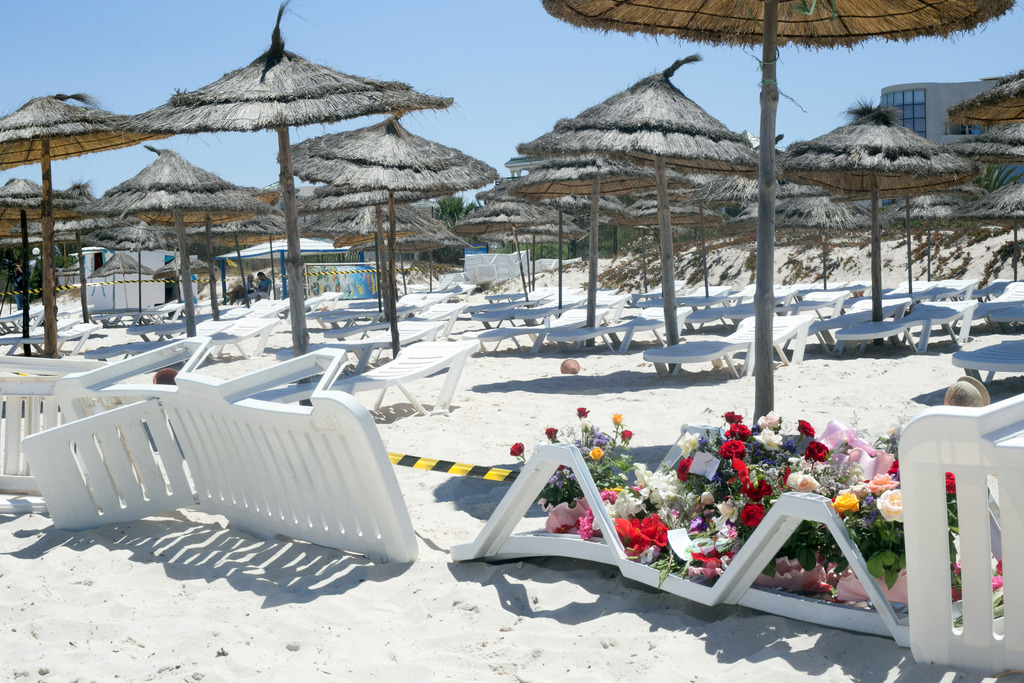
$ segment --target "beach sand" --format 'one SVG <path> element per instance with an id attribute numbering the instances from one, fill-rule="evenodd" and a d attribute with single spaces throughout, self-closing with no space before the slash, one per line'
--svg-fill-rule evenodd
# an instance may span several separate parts
<path id="1" fill-rule="evenodd" d="M 419 541 L 419 560 L 412 564 L 375 565 L 360 557 L 286 539 L 263 541 L 223 526 L 221 519 L 188 510 L 78 533 L 55 531 L 45 515 L 0 516 L 0 680 L 87 681 L 280 681 L 377 680 L 609 681 L 642 678 L 687 681 L 805 680 L 972 681 L 977 678 L 914 662 L 910 652 L 885 638 L 864 636 L 735 607 L 706 607 L 629 582 L 611 568 L 586 562 L 546 558 L 494 564 L 450 562 L 450 546 L 473 540 L 509 485 L 397 467 L 396 471 Z M 579 375 L 560 375 L 561 351 L 526 357 L 513 350 L 474 356 L 468 363 L 449 415 L 421 417 L 397 391 L 387 399 L 376 421 L 388 451 L 483 465 L 510 465 L 509 446 L 543 441 L 544 428 L 573 426 L 577 407 L 586 407 L 594 423 L 610 429 L 612 413 L 622 413 L 638 461 L 656 464 L 676 440 L 683 423 L 718 423 L 724 411 L 752 411 L 754 378 L 735 379 L 708 364 L 687 368 L 680 377 L 661 379 L 641 356 L 654 337 L 643 337 L 625 356 L 593 351 L 571 354 L 582 366 Z M 775 368 L 775 409 L 790 425 L 803 418 L 820 430 L 833 418 L 875 438 L 927 407 L 941 404 L 946 388 L 963 373 L 949 363 L 954 344 L 936 335 L 926 355 L 887 348 L 836 360 L 810 345 L 803 365 Z M 200 372 L 230 378 L 272 362 L 274 349 L 290 347 L 290 336 L 282 325 L 262 358 L 209 363 Z M 991 387 L 993 401 L 1024 392 L 1024 378 L 1000 377 Z M 968 349 L 1010 338 L 977 325 Z M 417 382 L 415 392 L 430 403 L 440 380 Z M 110 329 L 92 345 L 123 342 L 124 332 Z M 478 328 L 476 323 L 460 322 L 456 331 Z M 535 527 L 543 522 L 535 507 Z"/>

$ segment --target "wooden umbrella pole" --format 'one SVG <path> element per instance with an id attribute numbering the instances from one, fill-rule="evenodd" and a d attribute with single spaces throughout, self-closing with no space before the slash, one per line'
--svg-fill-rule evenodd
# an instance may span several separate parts
<path id="1" fill-rule="evenodd" d="M 596 328 L 597 271 L 598 267 L 598 245 L 600 182 L 599 178 L 593 178 L 590 199 L 590 237 L 588 258 L 589 258 L 587 303 L 587 328 Z M 588 339 L 587 346 L 593 346 L 593 339 Z"/>
<path id="2" fill-rule="evenodd" d="M 657 198 L 661 255 L 663 308 L 664 312 L 666 331 L 666 346 L 671 346 L 679 343 L 679 332 L 675 299 L 675 285 L 674 260 L 671 219 L 668 196 L 665 162 L 663 157 L 659 155 L 655 157 L 655 171 L 657 187 Z"/>
<path id="3" fill-rule="evenodd" d="M 219 311 L 218 298 L 216 288 L 216 275 L 213 254 L 212 229 L 212 220 L 210 214 L 206 213 L 204 218 L 205 228 L 205 237 L 208 265 L 209 288 L 211 307 L 211 311 L 213 320 L 220 320 Z M 140 286 L 140 297 L 139 302 L 141 311 L 141 283 Z M 235 238 L 237 240 L 237 234 Z"/>
<path id="4" fill-rule="evenodd" d="M 395 257 L 396 235 L 397 231 L 394 196 L 393 190 L 388 189 L 388 217 L 389 221 L 388 244 L 388 289 L 389 293 L 388 306 L 392 340 L 392 358 L 396 357 L 400 350 L 397 314 L 397 285 L 395 275 Z"/>
<path id="5" fill-rule="evenodd" d="M 778 95 L 776 61 L 778 57 L 777 39 L 778 19 L 778 0 L 767 0 L 763 3 L 764 9 L 762 55 L 761 60 L 762 76 L 760 98 L 760 132 L 758 190 L 758 219 L 754 306 L 755 310 L 755 333 L 754 356 L 755 391 L 754 422 L 774 409 L 773 353 L 773 319 L 775 302 L 773 290 L 774 270 L 775 211 L 776 190 L 775 159 L 776 118 L 779 94 Z"/>
<path id="6" fill-rule="evenodd" d="M 378 313 L 383 313 L 383 308 L 382 302 L 383 296 L 383 283 L 381 267 L 384 240 L 383 235 L 383 229 L 382 210 L 379 205 L 375 207 L 375 218 L 376 222 L 374 239 L 375 239 L 375 253 L 376 271 L 375 273 L 377 284 Z"/>
<path id="7" fill-rule="evenodd" d="M 525 301 L 529 302 L 529 293 L 527 285 L 525 272 L 520 253 L 520 249 L 518 237 L 518 230 L 514 227 L 512 230 L 516 259 L 518 263 L 522 282 Z"/>
<path id="8" fill-rule="evenodd" d="M 240 248 L 237 233 L 234 235 L 234 239 L 236 250 L 236 257 L 238 261 L 241 281 L 243 300 L 247 309 L 250 305 L 248 294 L 246 287 L 246 279 L 243 262 L 240 252 Z"/>
<path id="9" fill-rule="evenodd" d="M 23 338 L 29 338 L 30 315 L 29 311 L 30 307 L 29 295 L 30 283 L 29 248 L 27 218 L 26 212 L 23 208 L 20 213 L 22 252 L 22 271 L 23 275 L 22 280 L 22 334 Z M 31 356 L 32 350 L 30 345 L 23 345 L 23 353 L 27 356 Z"/>
<path id="10" fill-rule="evenodd" d="M 138 269 L 137 280 L 139 312 L 142 310 L 142 268 L 141 257 L 142 251 L 140 247 L 137 253 L 138 257 Z"/>
<path id="11" fill-rule="evenodd" d="M 871 188 L 870 192 L 871 204 L 871 276 L 872 298 L 872 321 L 877 322 L 882 320 L 881 298 L 882 294 L 881 271 L 881 247 L 879 217 L 879 190 L 876 177 L 872 174 Z"/>
<path id="12" fill-rule="evenodd" d="M 927 278 L 930 283 L 931 280 L 931 230 L 929 222 L 925 220 L 926 240 L 926 260 Z"/>
<path id="13" fill-rule="evenodd" d="M 709 279 L 706 255 L 706 240 L 703 206 L 702 203 L 699 207 L 700 233 L 701 245 L 701 257 L 705 290 L 705 296 L 709 298 Z"/>
<path id="14" fill-rule="evenodd" d="M 429 264 L 428 265 L 428 291 L 432 293 L 433 291 L 433 272 L 434 268 L 433 257 L 433 250 L 428 253 Z"/>
<path id="15" fill-rule="evenodd" d="M 184 304 L 186 320 L 186 337 L 196 337 L 195 308 L 191 276 L 191 266 L 183 217 L 181 210 L 176 210 L 173 214 L 179 249 L 179 267 L 180 287 Z"/>
<path id="16" fill-rule="evenodd" d="M 823 282 L 823 289 L 827 291 L 827 241 L 825 229 L 822 227 L 822 260 Z"/>
<path id="17" fill-rule="evenodd" d="M 563 213 L 561 208 L 558 212 L 558 308 L 562 309 L 562 300 L 563 278 L 562 268 L 563 264 Z M 24 211 L 22 215 L 24 216 Z"/>
<path id="18" fill-rule="evenodd" d="M 535 291 L 536 287 L 536 259 L 537 261 L 536 252 L 536 236 L 535 233 L 532 237 L 532 254 L 531 277 L 531 291 Z"/>
<path id="19" fill-rule="evenodd" d="M 645 234 L 646 230 L 640 229 L 641 239 L 641 261 L 643 285 L 643 292 L 647 294 L 648 288 L 648 284 L 646 260 Z"/>
<path id="20" fill-rule="evenodd" d="M 404 261 L 404 252 L 399 252 L 402 278 L 403 288 L 403 294 L 408 294 L 407 286 L 405 262 Z"/>
<path id="21" fill-rule="evenodd" d="M 44 356 L 48 358 L 57 358 L 55 275 L 54 277 L 53 250 L 54 230 L 52 198 L 52 186 L 49 139 L 44 137 L 41 141 L 42 192 L 41 217 L 42 249 L 41 253 L 42 283 L 42 292 L 44 312 Z"/>
<path id="22" fill-rule="evenodd" d="M 288 127 L 277 129 L 280 171 L 279 182 L 284 205 L 286 236 L 287 240 L 286 272 L 289 294 L 289 317 L 291 326 L 294 355 L 299 356 L 304 355 L 308 352 L 309 338 L 305 314 L 305 289 L 303 279 L 303 268 L 297 217 L 297 208 Z"/>
<path id="23" fill-rule="evenodd" d="M 87 287 L 84 262 L 83 250 L 80 230 L 75 230 L 76 245 L 79 268 L 79 274 L 80 286 L 79 291 L 83 317 L 83 321 L 87 323 L 91 322 L 88 309 L 87 296 Z"/>
<path id="24" fill-rule="evenodd" d="M 1018 235 L 1018 224 L 1016 220 L 1012 224 L 1013 236 L 1013 271 L 1014 281 L 1018 281 L 1019 246 Z"/>
<path id="25" fill-rule="evenodd" d="M 271 271 L 272 289 L 275 300 L 279 298 L 277 291 L 276 276 L 273 253 L 274 252 L 273 245 L 273 237 L 268 235 L 269 243 L 270 267 Z"/>
<path id="26" fill-rule="evenodd" d="M 910 198 L 909 193 L 905 195 L 905 233 L 907 245 L 907 261 L 908 283 L 908 293 L 912 298 L 913 292 L 912 254 L 911 234 L 910 229 Z"/>

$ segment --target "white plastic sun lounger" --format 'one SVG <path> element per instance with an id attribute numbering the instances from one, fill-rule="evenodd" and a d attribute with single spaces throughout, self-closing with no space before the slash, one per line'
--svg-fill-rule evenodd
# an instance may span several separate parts
<path id="1" fill-rule="evenodd" d="M 91 323 L 68 321 L 58 321 L 57 337 L 57 352 L 73 356 L 79 354 L 90 337 L 96 332 L 102 329 L 102 325 Z M 6 355 L 13 355 L 26 344 L 31 345 L 40 355 L 46 341 L 41 328 L 37 328 L 35 333 L 26 338 L 18 334 L 0 336 L 0 345 L 7 345 Z M 65 348 L 68 344 L 74 342 L 69 351 Z"/>
<path id="2" fill-rule="evenodd" d="M 1024 309 L 1024 282 L 1012 282 L 1007 284 L 1000 295 L 985 302 L 980 302 L 975 310 L 973 319 L 976 322 L 984 318 L 992 327 L 1000 324 L 993 320 L 992 316 L 1006 312 L 1012 315 L 1019 315 Z"/>
<path id="3" fill-rule="evenodd" d="M 895 340 L 903 340 L 918 353 L 924 353 L 927 349 L 933 326 L 940 326 L 948 333 L 955 344 L 962 345 L 966 342 L 969 336 L 973 312 L 977 305 L 976 301 L 952 301 L 939 303 L 924 303 L 916 305 L 909 314 L 898 320 L 891 321 L 871 322 L 840 329 L 834 334 L 837 341 L 835 352 L 838 356 L 849 344 L 858 344 L 858 350 L 863 350 L 868 343 L 876 339 L 891 338 Z M 910 331 L 920 327 L 919 338 L 915 345 Z M 953 327 L 959 320 L 959 332 L 954 331 Z"/>
<path id="4" fill-rule="evenodd" d="M 438 332 L 438 336 L 442 339 L 447 339 L 451 336 L 453 328 L 460 315 L 467 310 L 469 304 L 464 302 L 457 303 L 444 303 L 434 304 L 427 309 L 410 318 L 410 320 L 417 321 L 443 321 L 446 325 Z"/>
<path id="5" fill-rule="evenodd" d="M 361 339 L 343 339 L 337 342 L 311 346 L 311 349 L 336 349 L 345 351 L 355 356 L 355 365 L 352 372 L 358 375 L 365 370 L 374 355 L 391 348 L 392 340 L 390 328 L 380 330 Z M 400 320 L 398 323 L 399 343 L 401 347 L 420 341 L 433 341 L 438 333 L 446 325 L 445 321 L 418 321 Z M 291 357 L 292 349 L 287 349 L 278 354 L 278 358 Z"/>
<path id="6" fill-rule="evenodd" d="M 539 444 L 473 543 L 454 545 L 450 552 L 454 561 L 484 560 L 495 561 L 542 556 L 553 556 L 604 563 L 618 569 L 625 578 L 705 605 L 736 604 L 778 615 L 845 629 L 892 637 L 901 645 L 909 645 L 909 630 L 905 620 L 898 617 L 870 574 L 865 562 L 827 498 L 811 494 L 787 493 L 781 496 L 714 585 L 692 582 L 673 573 L 663 577 L 657 569 L 629 560 L 582 456 L 574 446 L 566 444 Z M 803 520 L 819 521 L 833 536 L 877 609 L 857 608 L 798 597 L 753 585 L 758 576 Z M 575 534 L 550 534 L 543 531 L 515 533 L 515 528 L 559 466 L 572 468 L 594 514 L 594 526 L 602 531 L 602 536 L 585 541 Z"/>
<path id="7" fill-rule="evenodd" d="M 229 324 L 216 331 L 210 332 L 211 348 L 210 355 L 215 358 L 223 357 L 226 347 L 233 345 L 244 358 L 250 359 L 262 354 L 266 347 L 271 333 L 281 322 L 280 318 L 274 317 L 248 318 L 241 318 L 229 321 Z M 253 342 L 248 349 L 242 344 L 251 340 Z"/>
<path id="8" fill-rule="evenodd" d="M 644 360 L 653 363 L 660 377 L 678 373 L 681 365 L 711 361 L 717 368 L 724 364 L 736 378 L 750 374 L 753 368 L 755 320 L 751 318 L 742 321 L 734 333 L 718 340 L 689 341 L 659 349 L 650 349 L 644 352 Z M 808 328 L 812 320 L 809 316 L 773 316 L 772 344 L 784 365 L 799 364 L 803 359 Z M 742 372 L 737 372 L 733 362 L 733 354 L 745 352 Z M 787 358 L 784 348 L 791 340 L 793 344 L 792 359 Z"/>
<path id="9" fill-rule="evenodd" d="M 577 329 L 586 325 L 587 311 L 580 308 L 567 309 L 560 317 L 548 316 L 542 324 L 502 327 L 466 332 L 462 338 L 479 341 L 481 351 L 487 352 L 486 344 L 494 343 L 489 351 L 495 352 L 503 341 L 511 341 L 522 353 L 538 353 L 541 349 L 551 333 Z M 608 313 L 608 309 L 596 309 L 595 316 L 599 322 Z M 529 349 L 520 342 L 521 338 L 529 338 L 530 344 Z"/>
<path id="10" fill-rule="evenodd" d="M 665 328 L 664 311 L 657 309 L 644 309 L 641 315 L 609 325 L 552 331 L 547 334 L 547 341 L 557 343 L 561 350 L 567 352 L 579 349 L 589 340 L 602 339 L 606 345 L 617 353 L 626 353 L 637 333 L 651 332 L 663 346 L 665 341 L 662 335 Z M 685 320 L 692 310 L 686 307 L 677 309 L 677 322 L 680 335 L 685 328 Z"/>
<path id="11" fill-rule="evenodd" d="M 956 367 L 964 368 L 967 374 L 986 383 L 990 383 L 997 372 L 1024 374 L 1024 340 L 1009 340 L 973 350 L 959 350 L 952 354 L 952 364 Z M 982 371 L 986 372 L 984 379 L 980 376 Z"/>
<path id="12" fill-rule="evenodd" d="M 813 312 L 821 319 L 833 318 L 841 314 L 846 300 L 851 294 L 845 290 L 831 290 L 827 291 L 815 291 L 809 292 L 800 299 L 776 308 L 776 314 L 797 314 Z"/>
<path id="13" fill-rule="evenodd" d="M 22 333 L 23 311 L 19 310 L 13 313 L 0 317 L 0 332 L 7 333 Z M 29 334 L 41 324 L 44 316 L 44 308 L 40 305 L 33 305 L 29 307 Z"/>
<path id="14" fill-rule="evenodd" d="M 314 391 L 310 407 L 276 404 L 247 397 L 265 385 L 323 371 L 321 358 L 305 356 L 228 381 L 187 373 L 178 373 L 176 386 L 151 386 L 152 398 L 66 424 L 25 439 L 24 447 L 56 528 L 78 530 L 134 520 L 182 507 L 198 506 L 202 511 L 225 516 L 233 527 L 267 539 L 281 535 L 363 555 L 376 562 L 411 562 L 417 555 L 416 538 L 390 460 L 369 412 L 356 399 L 341 392 Z"/>

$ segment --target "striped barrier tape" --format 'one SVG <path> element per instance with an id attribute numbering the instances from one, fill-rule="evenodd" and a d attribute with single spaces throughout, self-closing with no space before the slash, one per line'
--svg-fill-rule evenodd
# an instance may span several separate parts
<path id="1" fill-rule="evenodd" d="M 388 452 L 388 456 L 393 465 L 470 477 L 481 478 L 486 480 L 512 482 L 517 478 L 519 472 L 503 468 L 487 467 L 421 457 Z"/>

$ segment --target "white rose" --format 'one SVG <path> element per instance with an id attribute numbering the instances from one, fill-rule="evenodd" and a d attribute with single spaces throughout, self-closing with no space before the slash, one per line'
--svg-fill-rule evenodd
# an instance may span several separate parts
<path id="1" fill-rule="evenodd" d="M 754 437 L 756 441 L 762 444 L 767 450 L 777 450 L 781 447 L 782 441 L 782 437 L 773 431 L 767 430 Z"/>
<path id="2" fill-rule="evenodd" d="M 715 499 L 713 493 L 706 491 L 701 494 L 700 498 L 700 502 L 705 505 L 711 505 L 715 503 Z"/>
<path id="3" fill-rule="evenodd" d="M 880 495 L 875 503 L 884 520 L 903 523 L 902 493 L 898 488 L 886 491 Z"/>
<path id="4" fill-rule="evenodd" d="M 698 448 L 700 437 L 699 435 L 688 432 L 681 436 L 677 444 L 681 450 L 680 458 L 684 458 L 688 457 Z"/>
<path id="5" fill-rule="evenodd" d="M 762 417 L 758 420 L 757 425 L 763 429 L 761 430 L 770 429 L 774 430 L 779 426 L 781 419 L 773 410 L 766 415 Z"/>
<path id="6" fill-rule="evenodd" d="M 812 476 L 807 474 L 794 472 L 788 477 L 786 482 L 788 486 L 796 491 L 803 493 L 810 493 L 817 492 L 820 488 L 820 483 Z"/>

